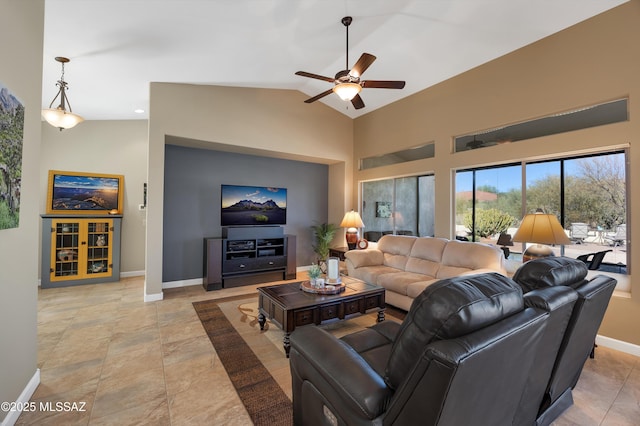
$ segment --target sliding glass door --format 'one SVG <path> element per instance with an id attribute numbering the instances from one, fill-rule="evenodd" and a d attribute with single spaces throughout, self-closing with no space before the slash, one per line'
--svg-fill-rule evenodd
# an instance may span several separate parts
<path id="1" fill-rule="evenodd" d="M 534 212 L 538 209 L 557 216 L 573 244 L 562 247 L 551 247 L 557 255 L 592 258 L 597 253 L 604 253 L 603 262 L 600 268 L 614 272 L 627 273 L 628 254 L 627 239 L 627 194 L 626 151 L 617 151 L 585 156 L 457 171 L 456 176 L 456 236 L 461 239 L 496 243 L 501 232 L 513 236 L 525 214 Z M 519 251 L 523 248 L 518 243 L 511 251 Z"/>
<path id="2" fill-rule="evenodd" d="M 377 241 L 382 235 L 389 234 L 425 236 L 434 236 L 434 176 L 426 175 L 363 182 L 361 187 L 362 201 L 361 211 L 363 221 L 365 225 L 364 238 L 370 241 Z"/>

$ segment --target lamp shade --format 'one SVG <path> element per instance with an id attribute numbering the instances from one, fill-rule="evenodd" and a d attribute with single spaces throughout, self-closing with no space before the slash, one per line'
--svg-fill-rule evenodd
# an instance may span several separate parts
<path id="1" fill-rule="evenodd" d="M 42 114 L 43 118 L 50 124 L 55 127 L 62 129 L 69 129 L 85 120 L 80 116 L 71 112 L 69 112 L 59 108 L 50 108 L 48 109 L 43 109 Z"/>
<path id="2" fill-rule="evenodd" d="M 563 245 L 572 244 L 555 215 L 551 214 L 546 214 L 540 211 L 533 214 L 529 214 L 525 215 L 519 228 L 513 237 L 513 241 L 518 242 L 526 242 L 542 244 L 556 244 Z"/>
<path id="3" fill-rule="evenodd" d="M 353 99 L 361 90 L 360 84 L 348 82 L 340 83 L 334 86 L 332 90 L 344 101 L 349 101 Z"/>
<path id="4" fill-rule="evenodd" d="M 512 238 L 510 234 L 505 233 L 501 233 L 497 241 L 497 245 L 504 246 L 513 246 Z"/>
<path id="5" fill-rule="evenodd" d="M 347 228 L 345 236 L 349 250 L 355 250 L 358 239 L 358 232 L 357 228 L 362 228 L 365 226 L 359 214 L 353 210 L 346 213 L 339 227 Z"/>
<path id="6" fill-rule="evenodd" d="M 352 210 L 346 213 L 339 227 L 348 228 L 361 228 L 365 227 L 365 226 L 358 212 Z"/>

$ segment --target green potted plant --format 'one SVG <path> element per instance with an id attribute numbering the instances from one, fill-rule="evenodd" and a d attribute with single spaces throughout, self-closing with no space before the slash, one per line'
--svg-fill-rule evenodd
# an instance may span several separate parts
<path id="1" fill-rule="evenodd" d="M 314 233 L 315 239 L 315 243 L 313 247 L 314 252 L 318 255 L 318 263 L 325 262 L 329 255 L 330 245 L 336 233 L 339 228 L 335 225 L 330 223 L 322 223 L 311 226 Z"/>
<path id="2" fill-rule="evenodd" d="M 322 274 L 322 272 L 318 264 L 313 263 L 310 268 L 309 267 L 308 274 L 309 278 L 312 285 L 315 286 L 316 282 L 316 281 Z"/>

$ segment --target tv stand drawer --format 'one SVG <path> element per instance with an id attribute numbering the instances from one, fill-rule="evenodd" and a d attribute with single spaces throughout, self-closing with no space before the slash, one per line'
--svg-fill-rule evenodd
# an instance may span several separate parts
<path id="1" fill-rule="evenodd" d="M 239 258 L 227 260 L 223 263 L 223 273 L 243 273 L 263 270 L 278 269 L 283 269 L 286 265 L 286 256 L 267 257 L 253 258 Z"/>

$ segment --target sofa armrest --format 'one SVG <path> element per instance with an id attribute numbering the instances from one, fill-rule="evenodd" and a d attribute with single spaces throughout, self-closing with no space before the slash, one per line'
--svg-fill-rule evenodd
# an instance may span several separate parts
<path id="1" fill-rule="evenodd" d="M 382 414 L 388 401 L 392 395 L 392 390 L 388 388 L 382 377 L 375 372 L 371 366 L 353 349 L 348 345 L 321 328 L 311 326 L 298 328 L 291 335 L 291 343 L 290 362 L 293 380 L 308 381 L 317 389 L 333 408 L 338 410 L 342 414 L 350 413 L 346 416 L 371 420 Z M 294 385 L 294 401 L 296 397 Z"/>
<path id="2" fill-rule="evenodd" d="M 375 249 L 366 249 L 364 250 L 352 250 L 345 253 L 345 260 L 348 266 L 350 266 L 355 269 L 360 267 L 382 265 L 384 262 L 384 256 L 381 250 Z"/>

